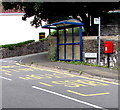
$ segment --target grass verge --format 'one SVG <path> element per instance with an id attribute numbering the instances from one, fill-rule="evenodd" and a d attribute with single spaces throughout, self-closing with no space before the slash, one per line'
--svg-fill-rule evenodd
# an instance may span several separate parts
<path id="1" fill-rule="evenodd" d="M 102 66 L 95 64 L 90 64 L 85 62 L 77 61 L 57 61 L 60 62 L 71 64 L 80 65 L 84 65 L 96 67 L 100 67 L 109 68 L 106 66 Z"/>

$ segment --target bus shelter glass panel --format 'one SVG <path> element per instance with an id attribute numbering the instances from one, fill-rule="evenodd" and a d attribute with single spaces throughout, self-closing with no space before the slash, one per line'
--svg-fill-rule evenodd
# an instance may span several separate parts
<path id="1" fill-rule="evenodd" d="M 64 44 L 64 29 L 60 29 L 62 30 L 59 30 L 59 44 Z"/>
<path id="2" fill-rule="evenodd" d="M 72 28 L 68 28 L 67 30 L 66 28 L 66 43 L 72 43 Z"/>
<path id="3" fill-rule="evenodd" d="M 71 60 L 72 58 L 72 28 L 68 28 L 67 30 L 66 28 L 66 58 L 67 60 Z"/>
<path id="4" fill-rule="evenodd" d="M 79 36 L 79 33 L 80 27 L 74 27 L 74 34 L 75 36 Z"/>
<path id="5" fill-rule="evenodd" d="M 75 43 L 80 42 L 80 34 L 79 36 L 80 32 L 79 34 L 80 27 L 74 27 L 74 34 L 75 38 L 74 36 L 74 42 L 77 42 Z"/>
<path id="6" fill-rule="evenodd" d="M 64 59 L 64 45 L 59 45 L 59 59 Z"/>
<path id="7" fill-rule="evenodd" d="M 78 44 L 74 45 L 74 58 L 75 60 L 79 60 L 80 58 L 80 46 L 81 45 Z"/>
<path id="8" fill-rule="evenodd" d="M 72 45 L 66 45 L 66 58 L 67 60 L 71 60 L 72 58 Z"/>

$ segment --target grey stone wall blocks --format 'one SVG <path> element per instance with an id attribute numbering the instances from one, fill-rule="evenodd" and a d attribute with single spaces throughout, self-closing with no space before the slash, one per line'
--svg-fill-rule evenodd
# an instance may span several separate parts
<path id="1" fill-rule="evenodd" d="M 18 56 L 30 54 L 43 52 L 46 51 L 48 51 L 48 41 L 38 41 L 40 42 L 35 42 L 24 45 L 20 47 L 16 47 L 12 50 L 10 50 L 7 48 L 1 48 L 0 50 L 1 55 L 2 53 L 2 57 L 0 58 L 4 58 Z"/>

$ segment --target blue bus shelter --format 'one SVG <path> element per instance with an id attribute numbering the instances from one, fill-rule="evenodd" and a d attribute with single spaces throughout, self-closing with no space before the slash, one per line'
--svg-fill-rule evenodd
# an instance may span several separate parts
<path id="1" fill-rule="evenodd" d="M 57 55 L 56 53 L 57 60 L 68 61 L 82 61 L 82 27 L 84 24 L 78 20 L 76 19 L 68 19 L 70 20 L 66 20 L 50 24 L 42 26 L 42 28 L 53 29 L 57 30 L 57 45 L 56 43 L 57 47 L 56 51 Z M 77 30 L 77 35 L 76 33 Z"/>

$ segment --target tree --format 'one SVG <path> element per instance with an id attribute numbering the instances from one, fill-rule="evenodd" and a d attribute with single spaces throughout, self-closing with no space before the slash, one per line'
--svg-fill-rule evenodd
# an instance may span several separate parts
<path id="1" fill-rule="evenodd" d="M 90 16 L 92 16 L 92 20 L 95 17 L 103 16 L 105 14 L 110 10 L 116 9 L 120 9 L 120 2 L 3 2 L 3 5 L 5 10 L 10 9 L 16 8 L 14 9 L 19 10 L 24 10 L 25 14 L 22 18 L 24 20 L 32 16 L 34 16 L 34 18 L 32 22 L 31 20 L 31 25 L 36 27 L 36 28 L 43 24 L 40 22 L 43 21 L 48 21 L 48 23 L 51 23 L 67 19 L 71 16 L 74 18 L 80 19 L 78 17 L 79 15 L 82 19 L 82 23 L 83 22 L 85 23 L 84 27 L 87 33 L 89 33 L 92 26 L 90 28 Z M 92 21 L 93 23 L 93 20 Z"/>

